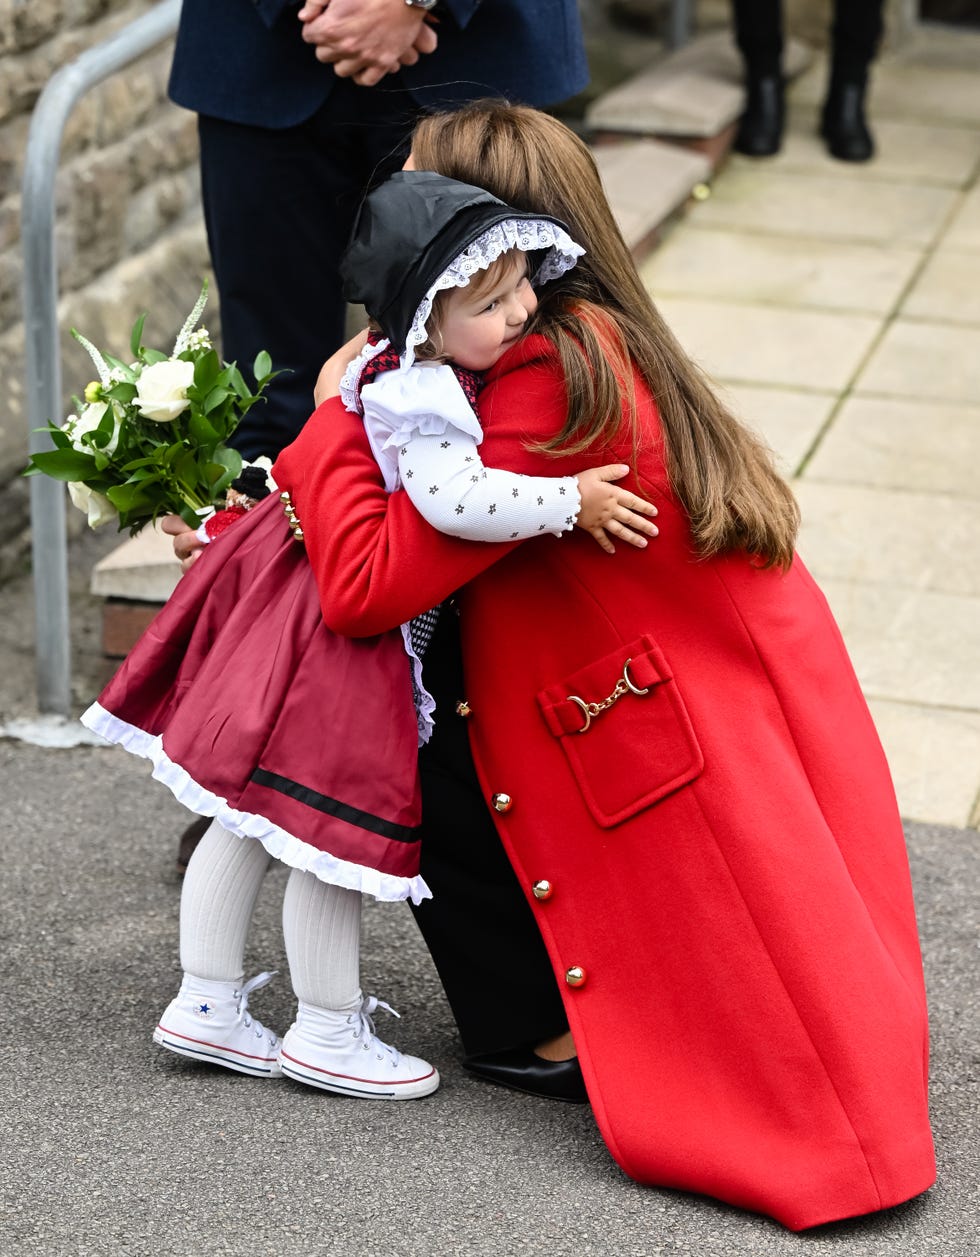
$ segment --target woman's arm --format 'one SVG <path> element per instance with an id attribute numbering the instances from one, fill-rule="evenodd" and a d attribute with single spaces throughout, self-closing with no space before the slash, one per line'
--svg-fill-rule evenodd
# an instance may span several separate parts
<path id="1" fill-rule="evenodd" d="M 291 493 L 317 579 L 324 616 L 331 629 L 354 637 L 378 634 L 430 608 L 507 555 L 519 542 L 492 545 L 446 537 L 424 522 L 402 490 L 388 496 L 359 418 L 348 413 L 337 397 L 320 405 L 295 442 L 280 455 L 272 472 L 279 487 Z M 531 337 L 508 357 L 516 365 L 491 378 L 480 396 L 480 408 L 485 437 L 480 453 L 488 464 L 527 474 L 560 476 L 577 473 L 583 456 L 551 458 L 527 447 L 559 430 L 565 415 L 564 385 L 556 357 L 540 338 Z M 575 538 L 560 540 L 547 537 L 525 543 L 536 546 L 577 544 Z"/>
<path id="2" fill-rule="evenodd" d="M 347 412 L 338 398 L 330 398 L 319 407 L 295 441 L 279 457 L 272 472 L 279 487 L 289 493 L 302 527 L 306 546 L 317 581 L 325 621 L 332 630 L 355 637 L 379 634 L 433 607 L 514 548 L 514 544 L 494 545 L 458 540 L 439 533 L 422 519 L 403 490 L 388 495 L 359 417 Z"/>

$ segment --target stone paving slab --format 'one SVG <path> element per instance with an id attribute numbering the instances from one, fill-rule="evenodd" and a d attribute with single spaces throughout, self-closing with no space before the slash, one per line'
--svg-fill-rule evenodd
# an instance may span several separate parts
<path id="1" fill-rule="evenodd" d="M 838 621 L 866 696 L 972 713 L 980 713 L 980 598 L 820 577 L 820 582 Z M 974 761 L 971 766 L 980 788 L 978 766 Z M 801 545 L 801 554 L 809 564 L 807 548 Z"/>
<path id="2" fill-rule="evenodd" d="M 723 381 L 774 384 L 789 388 L 825 390 L 846 388 L 879 332 L 879 320 L 870 316 L 732 302 L 700 300 L 671 296 L 658 301 L 659 307 L 682 344 L 709 374 Z"/>
<path id="3" fill-rule="evenodd" d="M 953 405 L 934 401 L 914 402 L 859 396 L 847 398 L 804 473 L 806 481 L 822 480 L 834 484 L 860 484 L 954 497 L 980 497 L 980 477 L 977 465 L 978 436 L 980 432 L 980 406 Z"/>
<path id="4" fill-rule="evenodd" d="M 977 599 L 976 661 L 980 664 L 980 565 L 962 561 L 976 546 L 980 534 L 980 499 L 817 481 L 804 478 L 794 485 L 804 518 L 800 544 L 807 562 L 818 579 L 865 583 L 871 586 L 884 585 L 896 590 L 925 590 Z"/>
<path id="5" fill-rule="evenodd" d="M 901 315 L 914 319 L 929 319 L 954 323 L 980 325 L 980 252 L 972 252 L 941 245 L 930 257 L 901 306 Z"/>
<path id="6" fill-rule="evenodd" d="M 777 387 L 761 387 L 727 381 L 718 387 L 733 412 L 748 426 L 762 436 L 776 455 L 784 474 L 793 475 L 814 445 L 830 416 L 837 399 L 834 393 L 809 392 Z"/>
<path id="7" fill-rule="evenodd" d="M 980 251 L 980 183 L 975 182 L 973 187 L 963 198 L 956 210 L 955 215 L 944 237 L 944 242 L 947 246 L 963 250 Z"/>
<path id="8" fill-rule="evenodd" d="M 877 245 L 928 246 L 935 242 L 958 198 L 953 188 L 898 181 L 877 182 L 857 174 L 785 172 L 759 168 L 759 163 L 734 163 L 715 184 L 712 197 L 697 207 L 699 225 L 731 228 L 789 236 L 861 241 Z"/>
<path id="9" fill-rule="evenodd" d="M 870 393 L 903 399 L 916 398 L 973 405 L 980 401 L 980 338 L 976 327 L 965 327 L 904 319 L 897 319 L 889 326 L 857 383 L 858 393 Z"/>
<path id="10" fill-rule="evenodd" d="M 696 205 L 685 219 L 683 231 L 674 231 L 643 265 L 640 272 L 657 301 L 670 294 L 685 297 L 718 297 L 744 301 L 884 314 L 893 309 L 924 258 L 921 249 L 906 245 L 884 250 L 876 243 L 854 243 L 840 240 L 810 239 L 802 249 L 797 238 L 705 225 L 704 205 Z"/>
<path id="11" fill-rule="evenodd" d="M 930 818 L 946 824 L 960 826 L 975 825 L 979 822 L 977 766 L 980 762 L 980 712 L 951 710 L 871 697 L 869 704 L 872 716 L 886 752 L 896 789 L 902 815 L 908 818 Z"/>

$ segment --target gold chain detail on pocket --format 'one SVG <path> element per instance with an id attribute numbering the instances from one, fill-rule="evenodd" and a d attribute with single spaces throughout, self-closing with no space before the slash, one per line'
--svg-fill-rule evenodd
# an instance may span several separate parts
<path id="1" fill-rule="evenodd" d="M 627 658 L 623 668 L 623 675 L 618 680 L 611 694 L 599 702 L 587 702 L 577 695 L 568 695 L 566 700 L 575 704 L 581 709 L 585 718 L 585 723 L 578 733 L 585 733 L 589 728 L 593 718 L 597 717 L 604 711 L 610 708 L 629 692 L 639 697 L 649 693 L 649 687 L 639 688 L 634 684 L 629 675 L 629 667 L 632 660 Z"/>

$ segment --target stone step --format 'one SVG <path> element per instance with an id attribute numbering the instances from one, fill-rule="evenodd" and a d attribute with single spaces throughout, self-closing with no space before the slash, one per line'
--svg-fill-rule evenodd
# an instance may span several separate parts
<path id="1" fill-rule="evenodd" d="M 698 37 L 602 95 L 587 109 L 586 124 L 594 134 L 615 133 L 703 140 L 723 134 L 741 114 L 744 104 L 742 61 L 729 31 L 717 31 Z M 784 72 L 787 78 L 794 78 L 809 66 L 813 52 L 799 40 L 789 39 L 784 54 Z"/>
<path id="2" fill-rule="evenodd" d="M 146 527 L 138 534 L 122 543 L 97 563 L 91 573 L 90 592 L 104 599 L 102 614 L 102 653 L 108 659 L 119 659 L 125 656 L 176 587 L 181 575 L 180 568 L 173 551 L 171 538 L 154 528 Z"/>
<path id="3" fill-rule="evenodd" d="M 653 246 L 663 225 L 686 205 L 693 194 L 698 194 L 712 174 L 712 163 L 709 157 L 699 152 L 653 139 L 633 139 L 624 141 L 608 141 L 595 145 L 593 150 L 606 193 L 627 244 L 638 260 Z"/>

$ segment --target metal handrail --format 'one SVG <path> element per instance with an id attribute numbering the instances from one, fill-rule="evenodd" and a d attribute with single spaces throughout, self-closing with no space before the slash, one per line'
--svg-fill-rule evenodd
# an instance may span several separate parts
<path id="1" fill-rule="evenodd" d="M 87 91 L 176 32 L 182 0 L 165 0 L 55 73 L 42 91 L 31 118 L 23 175 L 21 223 L 24 258 L 23 304 L 24 314 L 27 407 L 30 453 L 50 448 L 50 438 L 41 429 L 61 411 L 61 368 L 57 311 L 58 293 L 55 241 L 55 183 L 64 128 L 74 106 Z M 40 713 L 69 716 L 71 706 L 71 676 L 64 488 L 59 482 L 37 475 L 30 481 L 30 508 L 36 619 L 37 694 Z"/>

